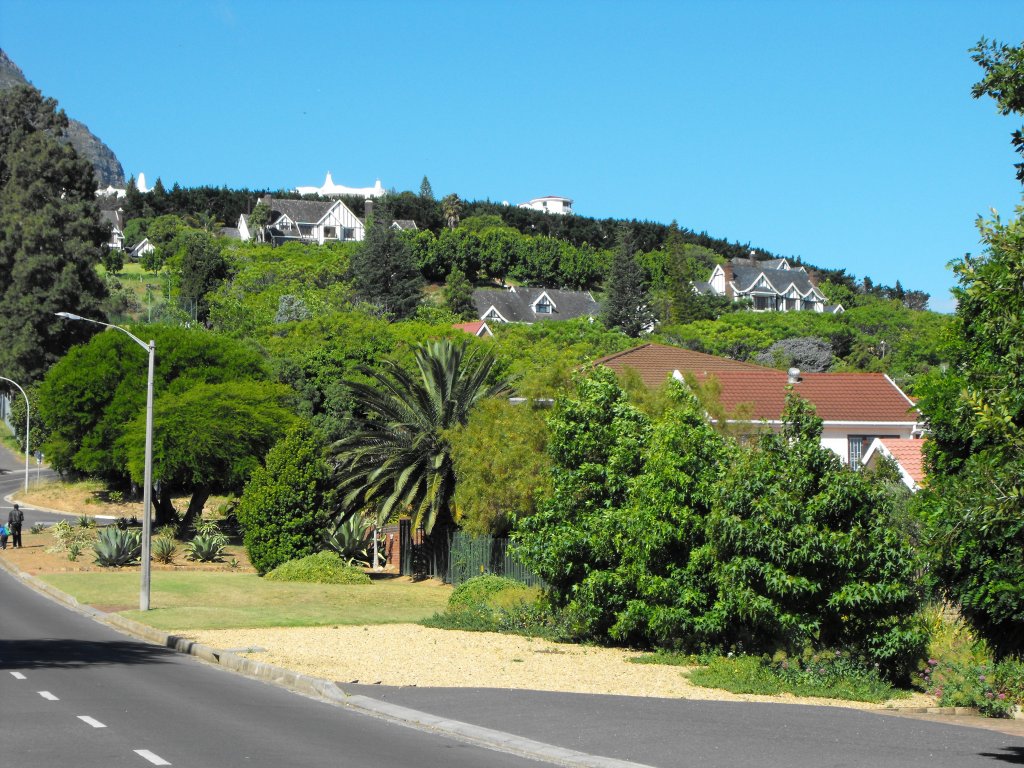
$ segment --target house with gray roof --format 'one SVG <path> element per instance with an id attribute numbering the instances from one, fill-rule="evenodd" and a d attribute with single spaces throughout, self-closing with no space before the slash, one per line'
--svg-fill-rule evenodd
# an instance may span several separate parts
<path id="1" fill-rule="evenodd" d="M 601 311 L 599 305 L 589 292 L 552 289 L 537 287 L 511 286 L 506 289 L 478 289 L 473 292 L 472 299 L 479 319 L 489 323 L 531 323 L 543 321 L 566 320 L 581 317 L 597 317 Z"/>
<path id="2" fill-rule="evenodd" d="M 123 210 L 119 208 L 115 210 L 101 210 L 100 214 L 103 221 L 110 228 L 110 235 L 106 243 L 107 247 L 113 250 L 122 250 L 124 246 L 124 236 L 123 231 L 124 227 L 123 214 Z"/>
<path id="3" fill-rule="evenodd" d="M 735 258 L 726 264 L 716 266 L 707 282 L 694 283 L 694 290 L 707 295 L 726 296 L 733 300 L 750 299 L 753 311 L 805 311 L 839 313 L 845 311 L 841 305 L 831 305 L 802 265 L 790 265 L 787 259 L 758 260 L 751 258 Z"/>
<path id="4" fill-rule="evenodd" d="M 260 238 L 260 233 L 251 231 L 248 218 L 243 214 L 240 218 L 237 226 L 242 240 L 261 239 L 277 245 L 287 242 L 302 242 L 322 244 L 332 242 L 362 241 L 365 236 L 365 224 L 342 201 L 321 201 L 276 199 L 268 195 L 259 200 L 268 208 L 270 215 Z"/>

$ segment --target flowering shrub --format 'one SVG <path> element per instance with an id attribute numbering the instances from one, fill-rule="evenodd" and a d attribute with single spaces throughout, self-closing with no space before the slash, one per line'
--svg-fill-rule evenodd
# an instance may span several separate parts
<path id="1" fill-rule="evenodd" d="M 1007 717 L 1015 705 L 1024 704 L 1024 660 L 1010 659 L 995 663 L 990 662 L 978 663 L 942 662 L 935 659 L 929 659 L 924 670 L 919 673 L 919 682 L 927 692 L 937 697 L 939 705 L 943 707 L 975 707 L 983 714 L 990 717 Z"/>

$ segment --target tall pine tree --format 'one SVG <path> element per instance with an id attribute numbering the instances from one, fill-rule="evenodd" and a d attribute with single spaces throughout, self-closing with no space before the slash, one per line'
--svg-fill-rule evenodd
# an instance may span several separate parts
<path id="1" fill-rule="evenodd" d="M 24 385 L 35 381 L 72 346 L 88 339 L 99 327 L 86 323 L 63 323 L 54 314 L 63 310 L 104 321 L 103 303 L 107 292 L 96 271 L 108 232 L 102 221 L 95 198 L 96 183 L 90 162 L 80 158 L 64 139 L 69 120 L 53 99 L 44 98 L 38 90 L 26 85 L 0 92 L 0 372 Z"/>
<path id="2" fill-rule="evenodd" d="M 379 203 L 363 244 L 351 258 L 351 270 L 358 298 L 376 307 L 381 314 L 400 321 L 413 315 L 419 303 L 424 282 L 416 263 L 410 246 L 394 226 L 389 203 L 385 198 Z"/>
<path id="3" fill-rule="evenodd" d="M 650 329 L 653 320 L 647 288 L 647 281 L 642 267 L 636 259 L 637 248 L 635 234 L 629 229 L 625 227 L 620 230 L 618 246 L 612 263 L 607 286 L 603 320 L 608 328 L 618 328 L 631 337 L 637 337 L 642 333 Z"/>

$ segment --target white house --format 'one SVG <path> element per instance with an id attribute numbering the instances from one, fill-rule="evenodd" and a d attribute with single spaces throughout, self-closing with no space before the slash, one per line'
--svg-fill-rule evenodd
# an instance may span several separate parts
<path id="1" fill-rule="evenodd" d="M 152 252 L 155 250 L 155 246 L 150 242 L 148 238 L 145 238 L 135 245 L 129 252 L 129 258 L 133 261 L 139 261 L 142 256 Z"/>
<path id="2" fill-rule="evenodd" d="M 791 266 L 786 259 L 763 260 L 735 258 L 725 265 L 716 265 L 707 283 L 697 283 L 694 289 L 701 293 L 718 296 L 726 296 L 735 301 L 743 299 L 751 300 L 754 311 L 806 311 L 840 313 L 844 311 L 842 305 L 830 305 L 825 296 L 814 283 L 802 265 Z"/>
<path id="3" fill-rule="evenodd" d="M 518 207 L 531 209 L 541 211 L 547 213 L 565 215 L 573 213 L 572 206 L 574 201 L 569 198 L 557 196 L 545 196 L 532 199 L 519 205 Z"/>
<path id="4" fill-rule="evenodd" d="M 329 202 L 275 199 L 268 195 L 260 200 L 270 211 L 267 224 L 264 228 L 264 238 L 275 245 L 293 241 L 315 243 L 361 241 L 365 238 L 365 223 L 340 201 Z M 258 234 L 252 230 L 248 216 L 244 214 L 239 217 L 238 227 L 240 239 L 247 242 Z"/>
<path id="5" fill-rule="evenodd" d="M 376 180 L 374 186 L 370 187 L 357 188 L 336 184 L 333 179 L 330 171 L 328 171 L 325 178 L 324 184 L 319 187 L 307 186 L 296 187 L 295 191 L 302 195 L 315 194 L 327 197 L 336 197 L 346 195 L 356 195 L 364 197 L 375 198 L 384 195 L 385 191 L 380 180 Z"/>

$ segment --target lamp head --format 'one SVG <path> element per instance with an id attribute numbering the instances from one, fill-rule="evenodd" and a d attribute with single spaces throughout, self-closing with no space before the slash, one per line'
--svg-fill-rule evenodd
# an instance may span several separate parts
<path id="1" fill-rule="evenodd" d="M 82 317 L 68 312 L 56 312 L 56 316 L 66 320 L 82 320 Z"/>

